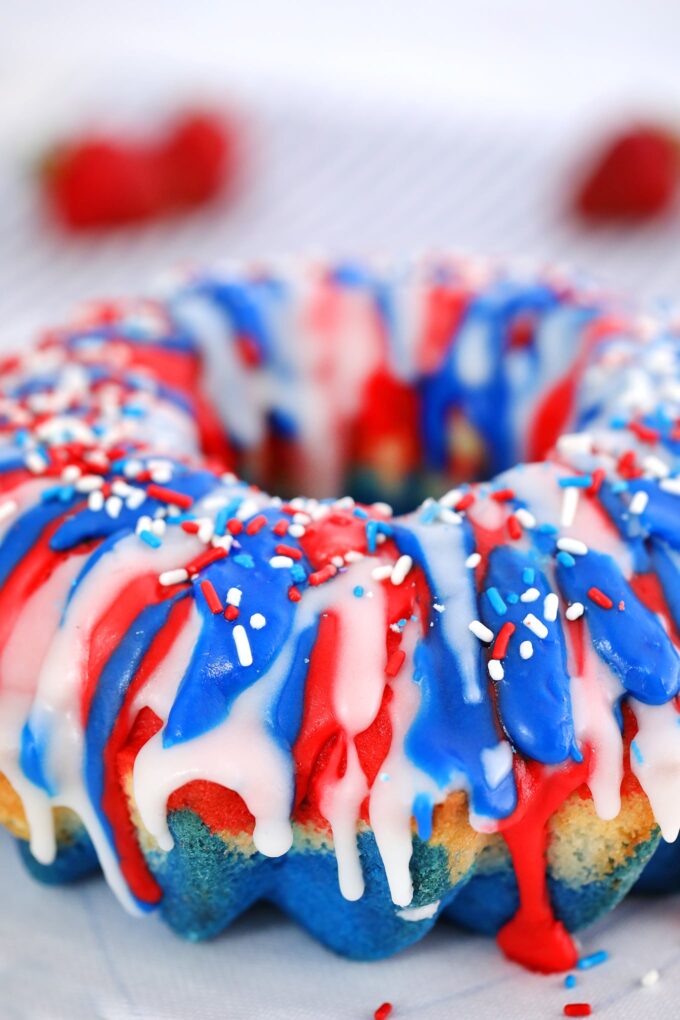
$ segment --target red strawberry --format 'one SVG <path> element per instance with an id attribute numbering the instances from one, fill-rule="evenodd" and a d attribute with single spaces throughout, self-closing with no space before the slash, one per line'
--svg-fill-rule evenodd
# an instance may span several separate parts
<path id="1" fill-rule="evenodd" d="M 577 212 L 589 220 L 608 220 L 613 219 L 642 220 L 658 215 L 670 207 L 677 190 L 679 164 L 677 142 L 668 132 L 652 125 L 639 125 L 611 138 L 599 153 L 575 196 L 574 205 Z"/>

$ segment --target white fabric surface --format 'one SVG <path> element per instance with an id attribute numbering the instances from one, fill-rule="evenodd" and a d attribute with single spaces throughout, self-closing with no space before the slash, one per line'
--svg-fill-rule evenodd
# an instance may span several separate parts
<path id="1" fill-rule="evenodd" d="M 169 4 L 120 0 L 115 5 L 0 2 L 0 320 L 5 344 L 23 343 L 32 327 L 52 323 L 80 298 L 131 292 L 175 260 L 267 256 L 273 253 L 401 254 L 437 247 L 572 263 L 615 285 L 650 295 L 677 292 L 680 270 L 678 218 L 634 232 L 581 232 L 561 215 L 562 188 L 573 154 L 602 115 L 633 96 L 639 109 L 669 107 L 680 95 L 676 8 L 659 0 L 640 5 L 580 0 L 562 6 L 531 0 L 505 5 L 425 0 L 415 26 L 410 3 L 277 4 L 275 0 L 219 5 L 196 0 L 168 19 Z M 567 993 L 560 977 L 530 976 L 502 960 L 493 943 L 442 926 L 421 944 L 394 960 L 366 966 L 337 959 L 272 911 L 260 908 L 211 945 L 183 943 L 153 918 L 141 923 L 126 916 L 100 880 L 67 889 L 42 888 L 23 874 L 8 836 L 0 839 L 0 1020 L 360 1020 L 389 999 L 399 1019 L 528 1020 L 560 1016 L 564 1002 L 588 1000 L 598 1018 L 671 1020 L 680 1014 L 680 900 L 631 901 L 584 937 L 584 950 L 609 949 L 611 961 L 579 978 L 577 989 Z M 94 242 L 66 238 L 44 227 L 25 168 L 44 142 L 84 116 L 126 117 L 186 95 L 187 81 L 217 101 L 235 100 L 247 123 L 250 180 L 238 203 L 190 219 Z M 657 987 L 641 990 L 638 979 L 652 967 L 663 974 Z"/>

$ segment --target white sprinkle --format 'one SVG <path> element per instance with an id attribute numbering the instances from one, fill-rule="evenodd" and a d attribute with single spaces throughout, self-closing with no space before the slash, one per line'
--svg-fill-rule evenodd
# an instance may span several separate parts
<path id="1" fill-rule="evenodd" d="M 240 505 L 236 513 L 237 520 L 244 521 L 251 517 L 255 516 L 259 512 L 260 506 L 254 499 L 245 499 Z"/>
<path id="2" fill-rule="evenodd" d="M 311 523 L 311 518 L 308 513 L 300 512 L 296 512 L 293 516 L 293 520 L 294 524 L 307 525 Z"/>
<path id="3" fill-rule="evenodd" d="M 585 613 L 584 605 L 578 601 L 566 607 L 565 615 L 568 621 L 574 621 L 580 618 Z"/>
<path id="4" fill-rule="evenodd" d="M 88 498 L 88 507 L 91 511 L 98 512 L 102 510 L 104 506 L 104 497 L 101 491 L 97 491 L 91 492 Z"/>
<path id="5" fill-rule="evenodd" d="M 158 537 L 162 537 L 165 533 L 166 529 L 166 521 L 161 518 L 157 518 L 152 521 L 150 529 L 152 533 Z"/>
<path id="6" fill-rule="evenodd" d="M 65 483 L 74 483 L 79 479 L 82 473 L 81 469 L 76 465 L 68 465 L 63 470 L 61 476 Z"/>
<path id="7" fill-rule="evenodd" d="M 239 661 L 242 666 L 246 667 L 252 665 L 253 660 L 249 640 L 245 628 L 239 624 L 233 628 L 233 637 Z"/>
<path id="8" fill-rule="evenodd" d="M 250 625 L 253 629 L 258 630 L 263 628 L 266 623 L 266 619 L 262 613 L 256 613 L 250 616 Z"/>
<path id="9" fill-rule="evenodd" d="M 440 506 L 446 508 L 453 508 L 458 503 L 462 496 L 461 490 L 457 488 L 453 488 L 446 493 L 439 499 Z"/>
<path id="10" fill-rule="evenodd" d="M 463 519 L 460 514 L 447 508 L 442 508 L 439 513 L 439 520 L 445 524 L 460 525 Z"/>
<path id="11" fill-rule="evenodd" d="M 133 491 L 132 487 L 122 480 L 118 479 L 113 482 L 111 488 L 113 493 L 125 499 Z"/>
<path id="12" fill-rule="evenodd" d="M 656 969 L 652 969 L 643 975 L 640 981 L 641 986 L 648 988 L 653 986 L 660 980 L 660 972 Z"/>
<path id="13" fill-rule="evenodd" d="M 572 434 L 566 434 L 560 437 L 557 442 L 557 447 L 560 453 L 568 454 L 579 453 L 590 453 L 592 449 L 592 436 L 588 433 L 576 433 Z"/>
<path id="14" fill-rule="evenodd" d="M 76 491 L 83 493 L 88 493 L 93 492 L 103 487 L 104 481 L 100 475 L 88 474 L 81 477 L 79 477 L 75 484 Z"/>
<path id="15" fill-rule="evenodd" d="M 674 476 L 676 477 L 666 478 L 659 483 L 662 490 L 671 493 L 671 494 L 680 496 L 680 476 Z"/>
<path id="16" fill-rule="evenodd" d="M 205 518 L 200 521 L 199 528 L 197 535 L 198 539 L 205 544 L 207 544 L 211 542 L 214 532 L 214 522 L 209 518 Z"/>
<path id="17" fill-rule="evenodd" d="M 288 535 L 294 538 L 300 538 L 304 536 L 306 529 L 302 525 L 298 524 L 291 524 L 288 529 Z"/>
<path id="18" fill-rule="evenodd" d="M 374 567 L 371 573 L 371 576 L 374 580 L 379 581 L 385 580 L 392 577 L 393 567 L 389 564 L 384 564 Z"/>
<path id="19" fill-rule="evenodd" d="M 170 586 L 187 581 L 189 576 L 187 570 L 184 568 L 175 568 L 161 573 L 159 577 L 159 583 L 163 586 Z"/>
<path id="20" fill-rule="evenodd" d="M 442 614 L 445 610 L 445 605 L 437 603 L 433 603 L 433 609 L 437 612 Z"/>
<path id="21" fill-rule="evenodd" d="M 126 506 L 130 509 L 135 510 L 139 508 L 146 499 L 146 491 L 140 488 L 131 488 L 128 496 L 126 500 Z"/>
<path id="22" fill-rule="evenodd" d="M 558 595 L 554 593 L 549 593 L 544 600 L 544 607 L 543 611 L 544 619 L 549 622 L 555 622 L 557 618 L 559 603 Z"/>
<path id="23" fill-rule="evenodd" d="M 569 487 L 564 490 L 561 517 L 561 523 L 563 527 L 570 527 L 574 522 L 578 507 L 580 494 L 578 488 L 574 487 Z"/>
<path id="24" fill-rule="evenodd" d="M 385 543 L 387 540 L 387 536 L 383 533 L 381 532 L 377 534 L 376 539 L 376 544 L 380 545 L 381 544 Z"/>
<path id="25" fill-rule="evenodd" d="M 654 455 L 649 455 L 642 462 L 643 467 L 646 472 L 656 478 L 664 478 L 668 477 L 670 470 L 668 466 L 658 457 Z"/>
<path id="26" fill-rule="evenodd" d="M 488 663 L 488 672 L 491 679 L 497 682 L 501 681 L 504 677 L 504 669 L 502 663 L 496 659 L 491 659 Z"/>
<path id="27" fill-rule="evenodd" d="M 490 643 L 494 640 L 494 633 L 479 620 L 474 620 L 469 623 L 468 628 L 481 642 Z"/>
<path id="28" fill-rule="evenodd" d="M 631 500 L 628 508 L 630 513 L 636 515 L 643 514 L 649 501 L 649 494 L 643 490 L 636 491 Z"/>
<path id="29" fill-rule="evenodd" d="M 231 549 L 234 539 L 229 533 L 223 536 L 213 536 L 211 543 L 212 547 L 219 548 L 223 548 L 228 551 Z"/>
<path id="30" fill-rule="evenodd" d="M 113 495 L 106 499 L 105 507 L 106 512 L 110 517 L 115 519 L 119 516 L 123 506 L 123 501 L 118 495 Z"/>
<path id="31" fill-rule="evenodd" d="M 124 475 L 129 478 L 134 478 L 142 472 L 143 466 L 142 461 L 131 459 L 125 463 L 123 470 Z"/>
<path id="32" fill-rule="evenodd" d="M 41 474 L 45 472 L 47 468 L 47 465 L 45 460 L 41 454 L 34 450 L 30 450 L 25 457 L 25 466 L 34 474 Z"/>
<path id="33" fill-rule="evenodd" d="M 135 530 L 137 535 L 139 535 L 141 531 L 148 530 L 150 531 L 152 526 L 152 519 L 147 515 L 143 515 L 138 518 Z"/>
<path id="34" fill-rule="evenodd" d="M 269 563 L 270 566 L 276 569 L 292 568 L 294 562 L 292 558 L 284 555 L 277 555 L 270 558 Z"/>
<path id="35" fill-rule="evenodd" d="M 391 574 L 391 583 L 395 586 L 401 585 L 412 568 L 413 562 L 412 557 L 408 555 L 401 555 L 394 565 Z"/>
<path id="36" fill-rule="evenodd" d="M 530 603 L 536 601 L 540 596 L 540 591 L 535 587 L 530 587 L 524 592 L 520 596 L 520 601 L 524 603 Z"/>
<path id="37" fill-rule="evenodd" d="M 557 543 L 557 548 L 561 551 L 569 553 L 576 556 L 582 556 L 588 554 L 588 546 L 580 540 L 573 538 L 560 538 Z"/>
<path id="38" fill-rule="evenodd" d="M 335 501 L 333 505 L 335 509 L 353 509 L 355 505 L 353 497 L 349 496 L 345 496 Z"/>
<path id="39" fill-rule="evenodd" d="M 242 592 L 239 588 L 235 587 L 230 587 L 227 593 L 226 602 L 230 605 L 237 607 L 239 607 L 241 600 L 242 596 Z"/>
<path id="40" fill-rule="evenodd" d="M 345 559 L 341 556 L 338 555 L 331 557 L 331 563 L 338 568 L 345 566 Z"/>
<path id="41" fill-rule="evenodd" d="M 530 613 L 524 618 L 523 622 L 526 627 L 540 639 L 544 639 L 548 634 L 548 629 L 543 622 L 538 619 L 534 614 Z"/>
<path id="42" fill-rule="evenodd" d="M 19 508 L 17 502 L 11 499 L 7 499 L 0 503 L 0 520 L 4 520 L 11 516 L 18 511 Z"/>
<path id="43" fill-rule="evenodd" d="M 151 470 L 151 477 L 153 482 L 157 484 L 165 484 L 171 481 L 173 476 L 171 467 L 167 466 L 160 467 Z"/>
<path id="44" fill-rule="evenodd" d="M 515 516 L 518 520 L 524 529 L 530 530 L 536 527 L 536 519 L 532 513 L 525 508 L 521 507 L 514 511 Z"/>
<path id="45" fill-rule="evenodd" d="M 477 567 L 481 561 L 481 555 L 476 552 L 469 555 L 465 562 L 465 566 L 470 569 L 473 569 Z"/>
<path id="46" fill-rule="evenodd" d="M 358 562 L 364 558 L 364 554 L 358 551 L 354 550 L 349 550 L 345 555 L 345 559 L 346 563 L 353 563 Z"/>
<path id="47" fill-rule="evenodd" d="M 393 515 L 393 509 L 389 503 L 379 501 L 372 504 L 372 509 L 378 514 L 386 518 L 391 518 Z"/>
<path id="48" fill-rule="evenodd" d="M 529 660 L 533 655 L 534 650 L 531 641 L 527 640 L 523 640 L 520 644 L 519 650 L 520 656 L 523 660 Z"/>

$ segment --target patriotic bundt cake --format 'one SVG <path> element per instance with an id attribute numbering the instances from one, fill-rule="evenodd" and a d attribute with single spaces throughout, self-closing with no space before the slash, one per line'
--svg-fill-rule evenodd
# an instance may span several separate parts
<path id="1" fill-rule="evenodd" d="M 71 879 L 100 867 L 119 899 L 133 912 L 159 909 L 169 924 L 192 939 L 216 934 L 258 899 L 271 900 L 329 946 L 352 957 L 378 958 L 420 939 L 443 914 L 472 929 L 496 934 L 506 955 L 538 970 L 566 969 L 577 959 L 571 933 L 613 907 L 636 882 L 661 840 L 674 841 L 680 826 L 680 457 L 680 342 L 672 317 L 652 318 L 554 274 L 531 277 L 443 258 L 389 269 L 349 265 L 176 272 L 154 299 L 97 304 L 0 366 L 0 819 L 18 838 L 30 870 L 48 882 Z M 669 848 L 647 874 L 650 887 L 677 883 L 680 867 Z"/>

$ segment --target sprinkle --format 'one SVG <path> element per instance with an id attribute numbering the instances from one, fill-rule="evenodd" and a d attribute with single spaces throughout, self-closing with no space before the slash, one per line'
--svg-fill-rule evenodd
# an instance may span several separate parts
<path id="1" fill-rule="evenodd" d="M 569 1017 L 586 1017 L 592 1015 L 592 1006 L 588 1003 L 569 1003 L 564 1006 L 563 1015 Z"/>
<path id="2" fill-rule="evenodd" d="M 520 601 L 524 603 L 530 603 L 536 601 L 540 596 L 540 592 L 536 587 L 532 587 L 523 592 L 520 596 Z"/>
<path id="3" fill-rule="evenodd" d="M 589 494 L 596 495 L 598 494 L 606 478 L 606 474 L 603 468 L 598 467 L 593 471 L 592 478 L 592 483 L 590 489 L 588 490 Z"/>
<path id="4" fill-rule="evenodd" d="M 102 510 L 104 506 L 104 497 L 101 491 L 93 491 L 88 498 L 88 508 L 94 512 L 98 512 Z"/>
<path id="5" fill-rule="evenodd" d="M 266 619 L 263 614 L 259 613 L 253 613 L 250 618 L 250 625 L 252 629 L 258 630 L 262 629 L 266 624 Z"/>
<path id="6" fill-rule="evenodd" d="M 671 494 L 680 496 L 680 476 L 663 479 L 659 484 L 660 489 Z"/>
<path id="7" fill-rule="evenodd" d="M 301 597 L 301 594 L 297 587 L 291 586 L 288 590 L 288 597 L 290 601 L 295 603 L 300 601 Z"/>
<path id="8" fill-rule="evenodd" d="M 186 582 L 189 578 L 188 570 L 184 568 L 177 568 L 163 572 L 159 577 L 159 582 L 162 586 L 167 587 Z"/>
<path id="9" fill-rule="evenodd" d="M 644 762 L 644 757 L 635 739 L 633 739 L 630 745 L 631 751 L 632 751 L 637 763 L 641 766 Z"/>
<path id="10" fill-rule="evenodd" d="M 201 582 L 201 590 L 212 613 L 216 614 L 222 612 L 222 605 L 218 595 L 211 581 L 207 579 Z"/>
<path id="11" fill-rule="evenodd" d="M 246 667 L 252 665 L 253 659 L 248 637 L 244 627 L 240 623 L 233 628 L 232 633 L 239 661 L 242 666 Z"/>
<path id="12" fill-rule="evenodd" d="M 379 581 L 386 580 L 391 577 L 393 568 L 391 564 L 384 564 L 374 567 L 371 573 L 371 576 L 374 580 Z"/>
<path id="13" fill-rule="evenodd" d="M 610 609 L 613 607 L 613 603 L 611 599 L 597 587 L 591 587 L 588 591 L 588 597 L 600 607 L 606 609 Z"/>
<path id="14" fill-rule="evenodd" d="M 669 468 L 657 455 L 648 455 L 643 462 L 643 466 L 646 472 L 657 478 L 666 478 L 670 472 Z"/>
<path id="15" fill-rule="evenodd" d="M 405 652 L 399 648 L 389 656 L 385 669 L 385 674 L 389 677 L 396 677 L 400 670 L 405 660 Z"/>
<path id="16" fill-rule="evenodd" d="M 660 980 L 660 972 L 656 969 L 651 969 L 642 976 L 640 980 L 641 986 L 648 988 L 653 986 Z"/>
<path id="17" fill-rule="evenodd" d="M 534 568 L 528 567 L 524 567 L 522 574 L 522 579 L 524 583 L 529 585 L 533 584 L 535 577 L 535 572 Z"/>
<path id="18" fill-rule="evenodd" d="M 561 520 L 562 527 L 571 527 L 575 520 L 579 502 L 579 488 L 567 488 L 564 493 L 562 505 Z"/>
<path id="19" fill-rule="evenodd" d="M 630 513 L 636 515 L 641 515 L 645 510 L 649 501 L 649 494 L 643 490 L 636 491 L 631 500 L 628 508 Z"/>
<path id="20" fill-rule="evenodd" d="M 227 521 L 226 526 L 226 530 L 233 536 L 237 536 L 242 533 L 243 529 L 243 522 L 237 518 L 233 517 Z"/>
<path id="21" fill-rule="evenodd" d="M 527 530 L 531 530 L 536 527 L 536 519 L 532 513 L 523 507 L 520 507 L 515 510 L 515 515 L 524 529 Z"/>
<path id="22" fill-rule="evenodd" d="M 391 582 L 394 586 L 398 586 L 403 582 L 410 571 L 413 564 L 412 557 L 404 554 L 399 557 L 394 566 L 391 573 Z"/>
<path id="23" fill-rule="evenodd" d="M 568 974 L 564 980 L 564 984 L 565 988 L 570 989 L 576 986 L 577 980 L 575 974 Z"/>
<path id="24" fill-rule="evenodd" d="M 571 538 L 562 538 L 557 541 L 557 548 L 560 550 L 575 556 L 585 556 L 588 552 L 588 546 L 583 542 L 577 539 Z"/>
<path id="25" fill-rule="evenodd" d="M 192 520 L 187 521 L 182 521 L 180 526 L 182 530 L 189 534 L 198 534 L 200 527 L 198 521 Z"/>
<path id="26" fill-rule="evenodd" d="M 304 536 L 306 529 L 301 525 L 295 524 L 291 524 L 287 529 L 287 533 L 290 537 L 295 538 L 300 538 Z"/>
<path id="27" fill-rule="evenodd" d="M 507 652 L 509 642 L 516 629 L 515 624 L 508 621 L 502 627 L 495 640 L 492 652 L 492 658 L 498 660 L 502 660 L 505 656 Z"/>
<path id="28" fill-rule="evenodd" d="M 519 649 L 520 657 L 524 660 L 528 660 L 533 656 L 534 650 L 531 641 L 527 640 L 521 642 Z"/>
<path id="29" fill-rule="evenodd" d="M 460 489 L 454 488 L 445 493 L 439 500 L 439 506 L 447 508 L 455 508 L 459 503 L 463 495 Z"/>
<path id="30" fill-rule="evenodd" d="M 506 602 L 511 605 L 517 604 L 519 600 L 519 597 L 516 592 L 512 591 L 506 594 Z"/>
<path id="31" fill-rule="evenodd" d="M 106 513 L 112 518 L 118 518 L 123 507 L 123 500 L 118 496 L 114 495 L 106 499 L 105 506 Z"/>
<path id="32" fill-rule="evenodd" d="M 558 450 L 562 453 L 566 454 L 585 453 L 590 453 L 592 448 L 592 437 L 588 432 L 582 433 L 573 433 L 560 436 L 557 443 Z"/>
<path id="33" fill-rule="evenodd" d="M 301 533 L 305 534 L 305 528 L 301 525 L 294 525 L 288 526 L 288 522 L 284 518 L 275 523 L 272 527 L 272 532 L 278 536 L 282 537 L 289 534 L 293 535 L 294 529 L 297 530 L 301 529 Z"/>
<path id="34" fill-rule="evenodd" d="M 577 968 L 580 970 L 587 970 L 603 964 L 609 959 L 609 953 L 605 950 L 600 950 L 580 959 L 577 964 Z"/>
<path id="35" fill-rule="evenodd" d="M 543 611 L 544 619 L 549 622 L 556 622 L 559 605 L 559 601 L 558 596 L 554 593 L 549 593 L 544 600 L 544 609 Z"/>
<path id="36" fill-rule="evenodd" d="M 471 491 L 462 496 L 460 500 L 455 504 L 453 509 L 457 512 L 465 512 L 475 501 L 475 496 Z"/>
<path id="37" fill-rule="evenodd" d="M 44 457 L 37 450 L 31 450 L 25 455 L 24 462 L 29 471 L 34 474 L 42 474 L 47 470 L 48 464 Z"/>
<path id="38" fill-rule="evenodd" d="M 0 503 L 0 521 L 6 519 L 14 514 L 18 511 L 18 505 L 15 500 L 8 499 Z"/>
<path id="39" fill-rule="evenodd" d="M 486 588 L 486 594 L 492 606 L 498 615 L 504 615 L 507 611 L 507 607 L 498 590 L 494 587 Z"/>
<path id="40" fill-rule="evenodd" d="M 660 434 L 658 430 L 650 427 L 639 421 L 632 421 L 628 423 L 628 429 L 636 435 L 641 442 L 654 445 L 660 441 Z"/>
<path id="41" fill-rule="evenodd" d="M 548 636 L 548 629 L 543 622 L 538 619 L 534 614 L 530 613 L 523 619 L 523 624 L 540 639 L 543 639 Z"/>
<path id="42" fill-rule="evenodd" d="M 83 493 L 88 493 L 101 489 L 104 483 L 102 476 L 92 474 L 89 474 L 79 477 L 75 484 L 76 491 Z"/>
<path id="43" fill-rule="evenodd" d="M 147 529 L 143 529 L 138 532 L 139 538 L 152 548 L 157 548 L 161 546 L 161 539 L 152 532 Z"/>
<path id="44" fill-rule="evenodd" d="M 577 475 L 575 476 L 563 476 L 558 481 L 558 485 L 562 488 L 568 489 L 579 488 L 590 488 L 593 480 L 591 475 Z"/>
<path id="45" fill-rule="evenodd" d="M 149 497 L 165 503 L 187 509 L 191 507 L 193 503 L 192 497 L 188 495 L 172 489 L 154 483 L 150 483 L 146 490 Z"/>
<path id="46" fill-rule="evenodd" d="M 151 522 L 150 529 L 154 535 L 161 538 L 164 534 L 166 529 L 166 521 L 162 519 L 156 519 Z"/>
<path id="47" fill-rule="evenodd" d="M 519 540 L 522 536 L 522 529 L 521 524 L 516 515 L 513 514 L 508 517 L 507 523 L 508 533 L 512 541 Z"/>
<path id="48" fill-rule="evenodd" d="M 283 544 L 280 544 L 275 547 L 275 551 L 278 555 L 287 556 L 294 560 L 300 560 L 302 557 L 302 552 L 295 547 Z"/>
<path id="49" fill-rule="evenodd" d="M 247 535 L 252 536 L 257 534 L 267 523 L 267 519 L 263 514 L 259 514 L 254 517 L 246 524 L 245 529 Z"/>
<path id="50" fill-rule="evenodd" d="M 384 1002 L 374 1011 L 374 1020 L 388 1020 L 392 1013 L 393 1007 L 390 1002 Z"/>
<path id="51" fill-rule="evenodd" d="M 566 568 L 570 568 L 575 566 L 576 561 L 573 556 L 569 553 L 562 550 L 557 553 L 556 559 L 559 563 Z"/>
<path id="52" fill-rule="evenodd" d="M 327 564 L 326 566 L 310 574 L 308 579 L 311 586 L 315 586 L 319 585 L 329 580 L 337 574 L 337 568 L 332 564 Z"/>
<path id="53" fill-rule="evenodd" d="M 488 663 L 488 671 L 489 675 L 493 681 L 498 682 L 502 681 L 504 677 L 504 669 L 500 661 L 496 659 L 491 659 Z"/>
<path id="54" fill-rule="evenodd" d="M 465 562 L 465 566 L 470 569 L 474 569 L 478 566 L 481 561 L 481 556 L 478 552 L 474 552 L 468 556 Z"/>
<path id="55" fill-rule="evenodd" d="M 292 567 L 294 563 L 293 559 L 288 556 L 277 555 L 269 558 L 269 565 L 276 569 L 284 569 Z"/>
<path id="56" fill-rule="evenodd" d="M 515 493 L 513 489 L 509 488 L 503 488 L 492 492 L 491 491 L 490 498 L 497 502 L 505 502 L 515 498 Z"/>
<path id="57" fill-rule="evenodd" d="M 491 643 L 494 639 L 494 633 L 479 620 L 474 620 L 469 623 L 468 628 L 479 640 L 485 643 Z"/>
<path id="58" fill-rule="evenodd" d="M 565 614 L 568 621 L 575 621 L 584 615 L 585 609 L 584 605 L 580 602 L 575 602 L 567 607 Z"/>

